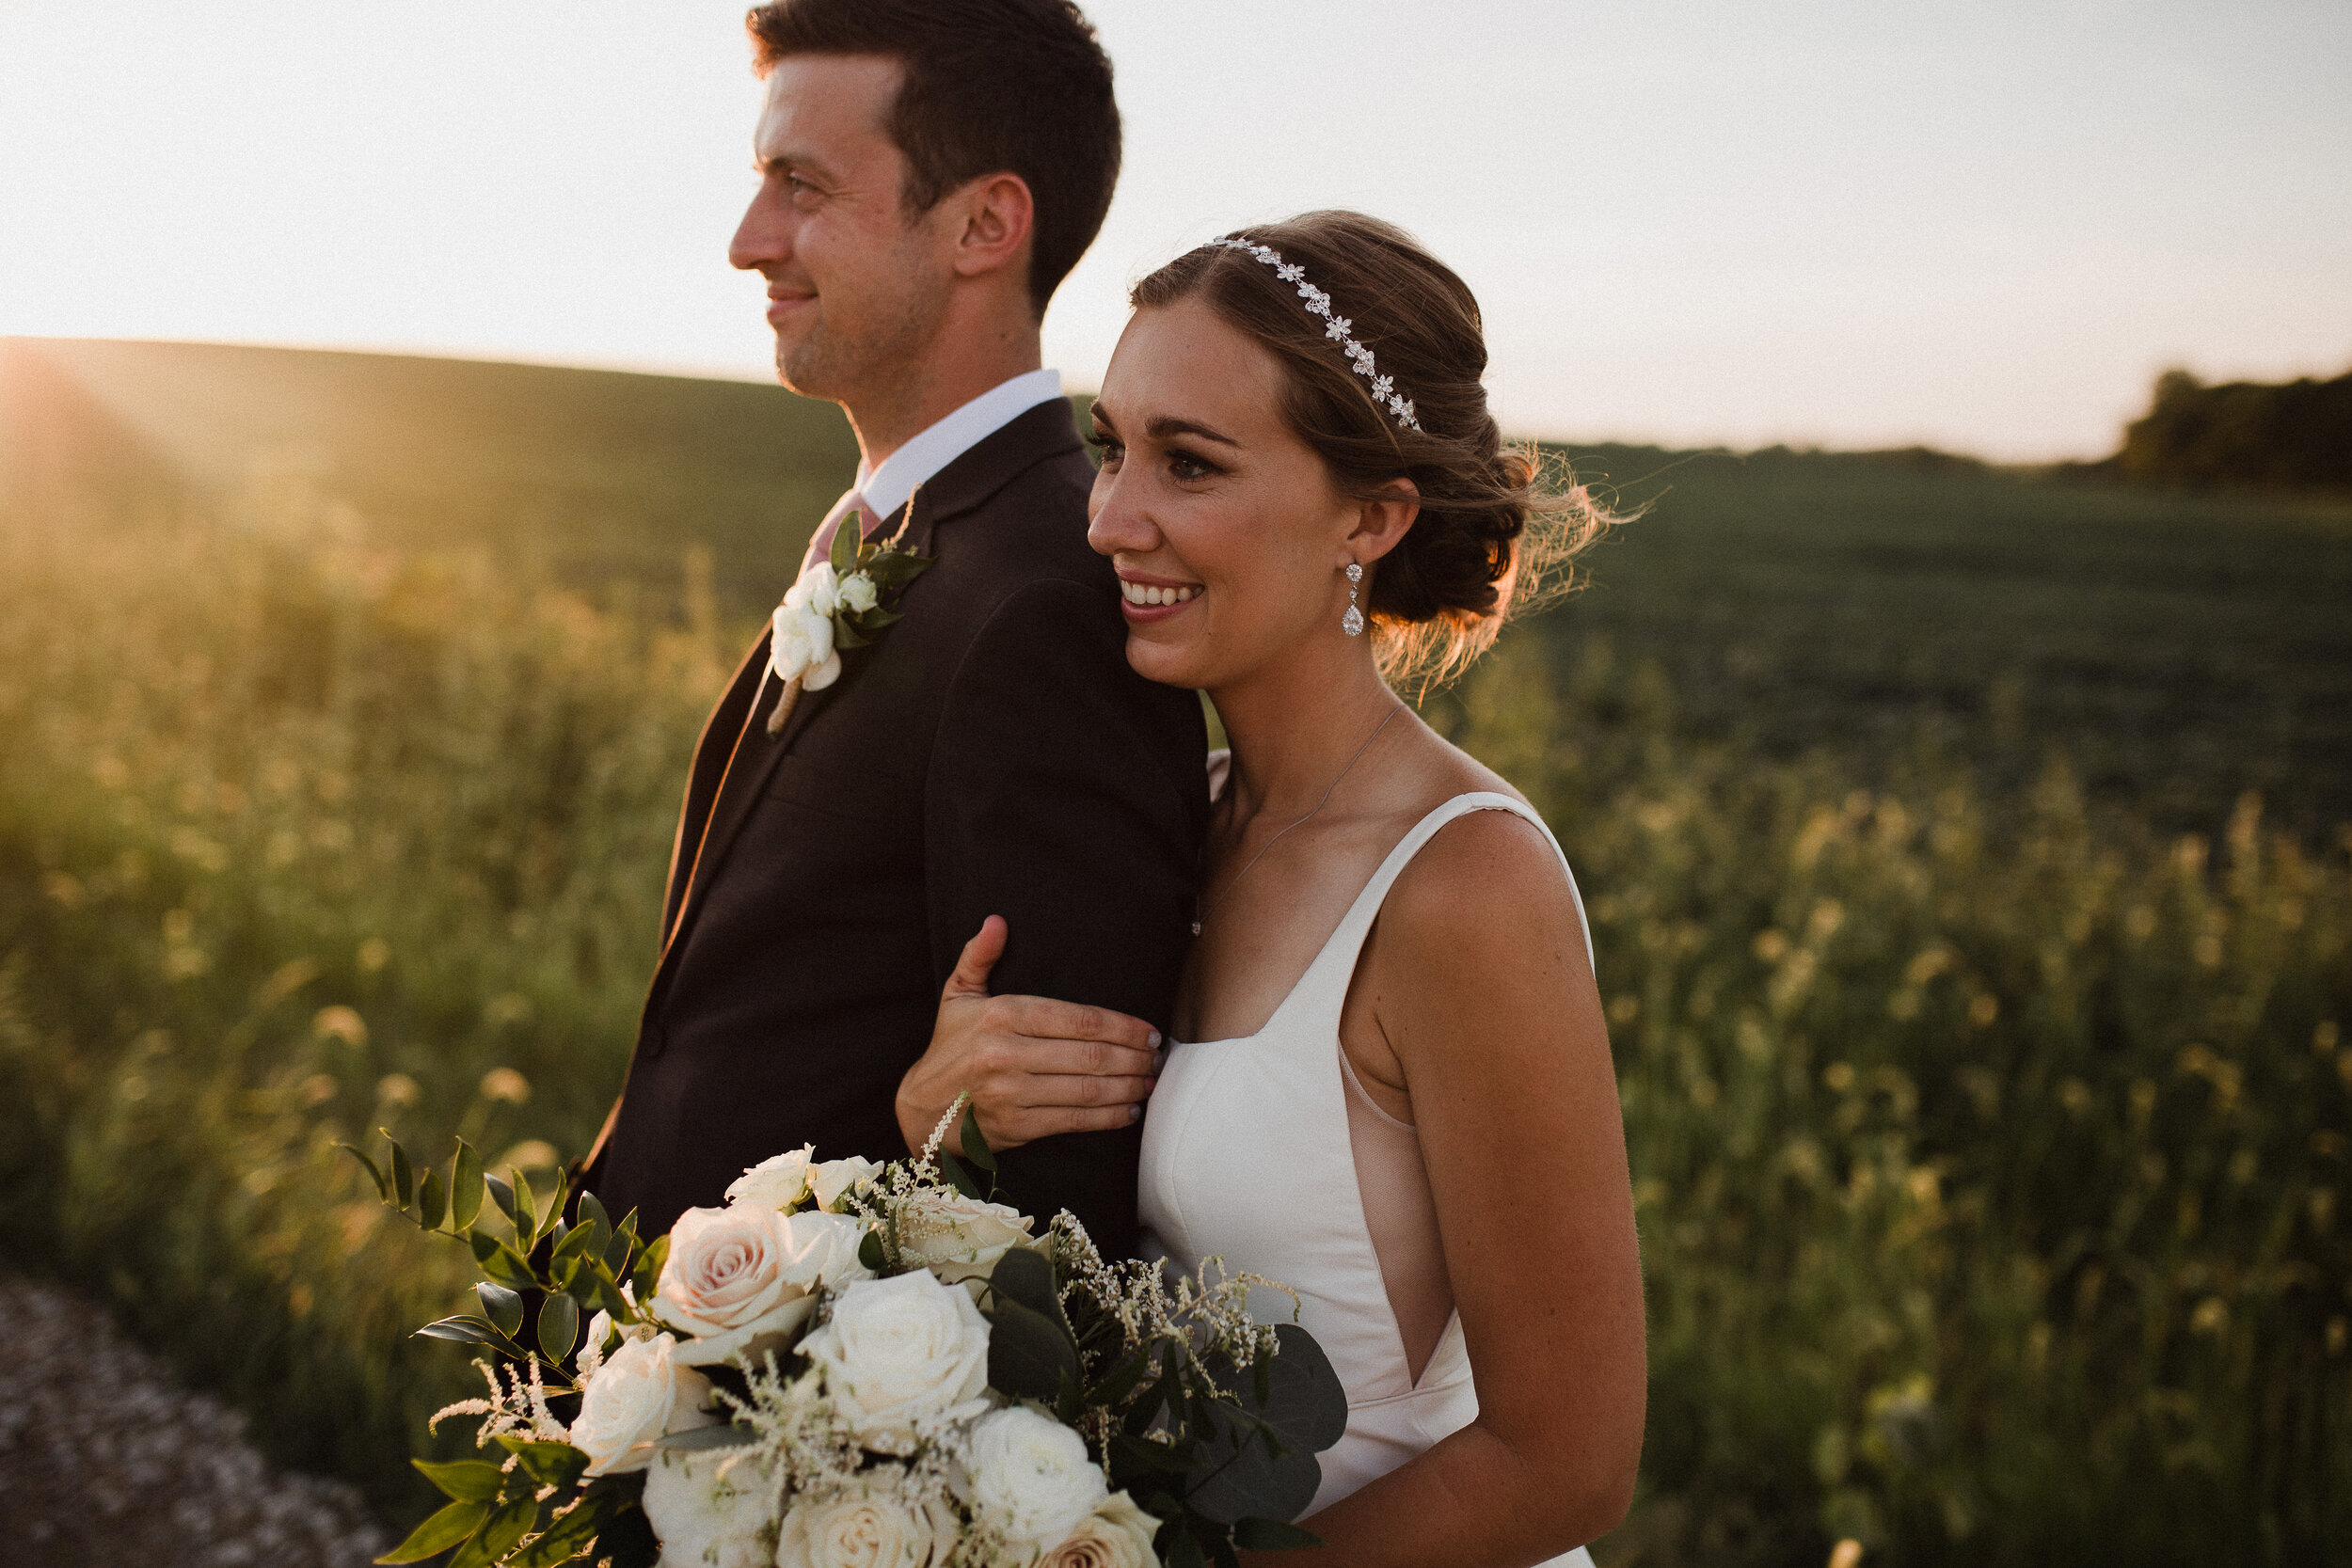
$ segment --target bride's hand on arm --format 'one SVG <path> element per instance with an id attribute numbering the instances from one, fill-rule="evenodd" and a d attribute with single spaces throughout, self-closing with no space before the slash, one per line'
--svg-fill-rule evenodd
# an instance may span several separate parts
<path id="1" fill-rule="evenodd" d="M 1003 1150 L 1052 1135 L 1128 1126 L 1138 1117 L 1158 1072 L 1160 1036 L 1149 1023 L 1108 1009 L 1021 995 L 991 996 L 988 976 L 1003 954 L 1009 932 L 1005 920 L 992 915 L 966 946 L 946 985 L 928 1051 L 903 1077 L 896 1101 L 897 1118 L 910 1151 L 919 1149 L 960 1094 L 970 1092 L 982 1133 L 993 1149 Z"/>
<path id="2" fill-rule="evenodd" d="M 1280 1566 L 1535 1562 L 1597 1538 L 1617 1525 L 1631 1499 L 1645 1422 L 1645 1373 L 1640 1266 L 1620 1108 L 1600 1004 L 1576 909 L 1551 847 L 1529 822 L 1503 813 L 1477 813 L 1447 827 L 1417 858 L 1389 895 L 1355 982 L 1403 1072 L 1438 1215 L 1446 1265 L 1470 1353 L 1480 1414 L 1471 1425 L 1307 1523 L 1329 1544 L 1323 1550 L 1282 1554 Z"/>

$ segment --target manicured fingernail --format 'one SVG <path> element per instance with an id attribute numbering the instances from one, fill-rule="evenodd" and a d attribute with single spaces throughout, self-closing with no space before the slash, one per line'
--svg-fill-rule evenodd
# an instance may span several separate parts
<path id="1" fill-rule="evenodd" d="M 1141 1119 L 1144 1113 L 1144 1106 L 1138 1102 L 1131 1106 L 1131 1121 Z"/>
<path id="2" fill-rule="evenodd" d="M 1163 1037 L 1160 1032 L 1155 1029 L 1150 1032 L 1149 1044 L 1155 1049 L 1161 1046 L 1163 1042 Z"/>

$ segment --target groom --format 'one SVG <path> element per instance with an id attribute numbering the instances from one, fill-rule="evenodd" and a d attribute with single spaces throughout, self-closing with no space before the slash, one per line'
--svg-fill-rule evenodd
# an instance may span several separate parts
<path id="1" fill-rule="evenodd" d="M 763 634 L 707 721 L 693 762 L 671 868 L 662 946 L 624 1090 L 581 1177 L 615 1216 L 634 1207 L 651 1236 L 691 1206 L 714 1205 L 747 1165 L 813 1141 L 820 1157 L 904 1158 L 908 1140 L 893 1103 L 931 1041 L 935 1010 L 962 947 L 993 914 L 1009 922 L 994 990 L 1070 999 L 1166 1025 L 1186 939 L 1195 856 L 1206 816 L 1203 721 L 1195 697 L 1130 672 L 1114 573 L 1086 544 L 1089 465 L 1055 371 L 1041 368 L 1040 323 L 1047 299 L 1094 238 L 1112 196 L 1121 144 L 1109 65 L 1086 21 L 1068 0 L 778 0 L 748 18 L 767 91 L 754 144 L 761 183 L 730 249 L 732 264 L 765 276 L 780 379 L 794 391 L 840 403 L 861 443 L 859 482 L 818 530 L 856 526 L 936 561 L 904 591 L 898 621 L 770 732 L 781 690 Z M 1041 1218 L 1070 1207 L 1109 1255 L 1133 1249 L 1138 1133 L 1122 1105 L 1086 1117 L 1120 1128 L 1048 1137 L 1003 1152 L 1001 1194 Z M 930 1078 L 963 1070 L 932 1052 Z"/>

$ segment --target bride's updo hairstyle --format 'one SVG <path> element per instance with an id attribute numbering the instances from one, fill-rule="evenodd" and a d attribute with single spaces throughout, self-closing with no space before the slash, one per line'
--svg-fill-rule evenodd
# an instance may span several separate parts
<path id="1" fill-rule="evenodd" d="M 1290 427 L 1320 455 L 1343 494 L 1367 499 L 1399 476 L 1409 476 L 1421 494 L 1418 517 L 1401 544 L 1371 569 L 1366 601 L 1382 673 L 1394 685 L 1449 681 L 1491 645 L 1507 615 L 1573 585 L 1567 562 L 1614 520 L 1559 470 L 1560 484 L 1547 483 L 1535 452 L 1504 445 L 1481 384 L 1487 358 L 1478 304 L 1465 282 L 1401 229 L 1356 212 L 1322 211 L 1237 231 L 1230 238 L 1272 249 L 1329 297 L 1329 311 L 1375 358 L 1420 428 L 1409 428 L 1381 401 L 1293 282 L 1243 249 L 1204 245 L 1139 280 L 1129 296 L 1136 309 L 1165 308 L 1197 296 L 1227 323 L 1266 348 L 1283 370 L 1283 414 Z"/>

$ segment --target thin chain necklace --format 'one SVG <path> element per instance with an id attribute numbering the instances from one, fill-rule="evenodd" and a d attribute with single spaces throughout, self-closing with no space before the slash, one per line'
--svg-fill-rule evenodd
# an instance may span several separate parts
<path id="1" fill-rule="evenodd" d="M 1404 706 L 1396 703 L 1335 778 L 1313 808 L 1277 832 L 1243 868 L 1231 879 L 1217 895 L 1216 901 L 1222 902 L 1244 877 L 1285 836 L 1318 814 L 1334 795 L 1339 785 Z M 1196 911 L 1190 932 L 1196 937 L 1201 935 L 1204 927 L 1206 901 L 1196 894 Z"/>

